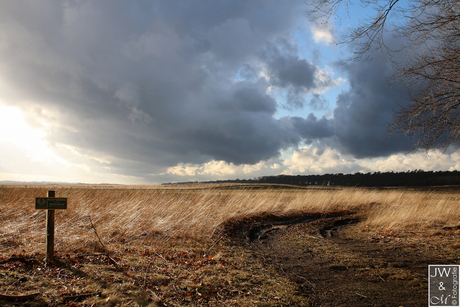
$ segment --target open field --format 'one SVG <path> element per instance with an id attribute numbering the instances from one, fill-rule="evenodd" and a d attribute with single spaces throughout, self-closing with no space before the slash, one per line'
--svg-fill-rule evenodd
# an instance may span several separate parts
<path id="1" fill-rule="evenodd" d="M 459 264 L 460 193 L 455 188 L 430 191 L 401 189 L 318 188 L 295 188 L 287 186 L 244 185 L 136 186 L 86 186 L 2 185 L 0 189 L 0 286 L 4 304 L 21 305 L 19 295 L 32 295 L 22 299 L 32 306 L 182 306 L 321 306 L 325 305 L 383 306 L 392 301 L 387 291 L 399 289 L 393 305 L 426 306 L 426 264 Z M 35 197 L 46 197 L 48 190 L 56 190 L 56 197 L 68 197 L 68 210 L 56 210 L 56 235 L 55 250 L 57 262 L 53 264 L 43 262 L 45 251 L 45 211 L 35 210 Z M 319 289 L 328 289 L 336 294 L 345 290 L 337 286 L 340 279 L 357 281 L 343 293 L 341 301 Z M 298 223 L 303 219 L 321 219 L 308 223 Z"/>

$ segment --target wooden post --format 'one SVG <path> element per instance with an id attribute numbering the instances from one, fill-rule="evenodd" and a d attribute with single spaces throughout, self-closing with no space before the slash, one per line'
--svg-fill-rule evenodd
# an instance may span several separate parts
<path id="1" fill-rule="evenodd" d="M 46 222 L 47 226 L 46 247 L 46 259 L 49 261 L 54 261 L 54 239 L 55 217 L 55 210 L 52 210 L 48 209 L 47 211 Z M 50 198 L 54 198 L 55 196 L 55 191 L 48 191 L 48 197 Z"/>

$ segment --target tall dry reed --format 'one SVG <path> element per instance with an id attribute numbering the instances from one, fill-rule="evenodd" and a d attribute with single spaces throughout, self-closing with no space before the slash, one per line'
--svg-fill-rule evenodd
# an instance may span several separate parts
<path id="1" fill-rule="evenodd" d="M 48 190 L 56 190 L 56 197 L 68 197 L 68 210 L 56 210 L 56 250 L 72 250 L 98 244 L 90 222 L 90 218 L 103 242 L 109 243 L 115 240 L 129 242 L 139 238 L 160 234 L 166 237 L 187 236 L 194 238 L 206 238 L 212 236 L 219 226 L 231 218 L 246 217 L 261 213 L 268 213 L 281 215 L 292 211 L 311 212 L 328 212 L 336 210 L 353 210 L 362 209 L 367 217 L 363 224 L 377 228 L 393 228 L 424 227 L 455 224 L 459 224 L 460 213 L 457 209 L 460 198 L 458 193 L 422 192 L 395 189 L 391 190 L 376 190 L 353 188 L 319 189 L 253 189 L 246 187 L 178 188 L 162 187 L 98 186 L 24 186 L 6 185 L 0 187 L 0 252 L 4 253 L 13 250 L 38 251 L 42 249 L 45 242 L 45 211 L 35 209 L 35 197 L 45 197 Z"/>

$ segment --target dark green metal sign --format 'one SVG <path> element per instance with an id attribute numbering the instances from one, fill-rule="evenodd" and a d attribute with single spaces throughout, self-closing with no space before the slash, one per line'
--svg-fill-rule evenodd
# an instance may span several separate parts
<path id="1" fill-rule="evenodd" d="M 35 210 L 36 209 L 46 209 L 50 210 L 61 209 L 67 209 L 67 198 L 36 198 Z"/>

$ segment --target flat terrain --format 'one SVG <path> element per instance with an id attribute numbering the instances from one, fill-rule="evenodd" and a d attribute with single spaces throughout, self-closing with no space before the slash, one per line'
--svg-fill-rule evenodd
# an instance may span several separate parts
<path id="1" fill-rule="evenodd" d="M 458 202 L 458 191 L 426 192 L 410 192 L 411 198 L 406 200 L 407 192 L 395 195 L 377 191 L 347 191 L 347 198 L 353 201 L 348 205 L 339 191 L 326 191 L 328 199 L 319 207 L 303 208 L 305 199 L 312 199 L 317 191 L 237 192 L 225 190 L 165 194 L 133 190 L 115 192 L 122 201 L 126 192 L 131 202 L 137 204 L 142 195 L 144 201 L 155 196 L 155 203 L 172 200 L 177 207 L 177 200 L 207 204 L 209 200 L 226 210 L 221 222 L 209 231 L 202 224 L 215 224 L 191 220 L 187 226 L 191 235 L 177 225 L 178 232 L 160 230 L 141 219 L 154 220 L 160 209 L 151 214 L 136 215 L 130 232 L 125 230 L 134 220 L 126 220 L 125 228 L 116 227 L 123 217 L 109 219 L 103 215 L 116 216 L 117 203 L 104 203 L 103 209 L 92 208 L 92 224 L 77 203 L 67 216 L 80 215 L 58 231 L 56 259 L 53 263 L 45 261 L 43 241 L 27 237 L 28 233 L 38 234 L 32 221 L 38 218 L 37 227 L 43 227 L 43 218 L 32 209 L 26 209 L 18 216 L 5 199 L 14 198 L 16 203 L 22 201 L 18 194 L 30 195 L 23 201 L 28 204 L 38 191 L 24 189 L 0 190 L 0 216 L 7 227 L 0 228 L 0 305 L 5 306 L 362 306 L 427 306 L 427 270 L 429 264 L 460 264 L 460 220 L 454 215 Z M 400 220 L 408 209 L 396 211 L 400 206 L 414 200 L 416 195 L 419 206 L 411 206 L 409 216 L 417 214 L 417 218 L 409 219 L 403 224 Z M 101 200 L 107 191 L 90 190 L 81 202 L 86 205 L 93 198 Z M 269 202 L 275 198 L 278 202 L 266 211 L 261 205 L 254 211 L 254 200 Z M 436 215 L 435 207 L 449 212 L 450 219 Z M 214 221 L 220 216 L 212 207 L 207 215 Z M 244 199 L 251 211 L 241 213 L 246 203 L 241 203 L 242 195 L 252 197 Z M 75 199 L 80 190 L 67 192 Z M 197 235 L 193 227 L 199 227 L 204 235 Z M 356 192 L 363 193 L 365 200 L 358 200 Z M 390 226 L 376 227 L 376 221 Z M 238 207 L 231 203 L 233 198 L 238 200 Z M 198 216 L 204 217 L 204 204 Z M 230 208 L 234 209 L 239 214 L 232 214 Z M 163 207 L 163 218 L 167 217 Z M 43 237 L 43 228 L 39 236 Z"/>
<path id="2" fill-rule="evenodd" d="M 345 217 L 323 219 L 307 224 L 299 224 L 270 231 L 247 245 L 254 255 L 261 258 L 265 266 L 275 268 L 279 274 L 287 277 L 299 286 L 299 291 L 309 302 L 312 306 L 427 306 L 427 269 L 429 264 L 460 264 L 459 230 L 450 229 L 428 236 L 424 233 L 406 232 L 384 232 L 364 231 L 355 227 L 356 216 L 350 215 Z"/>

